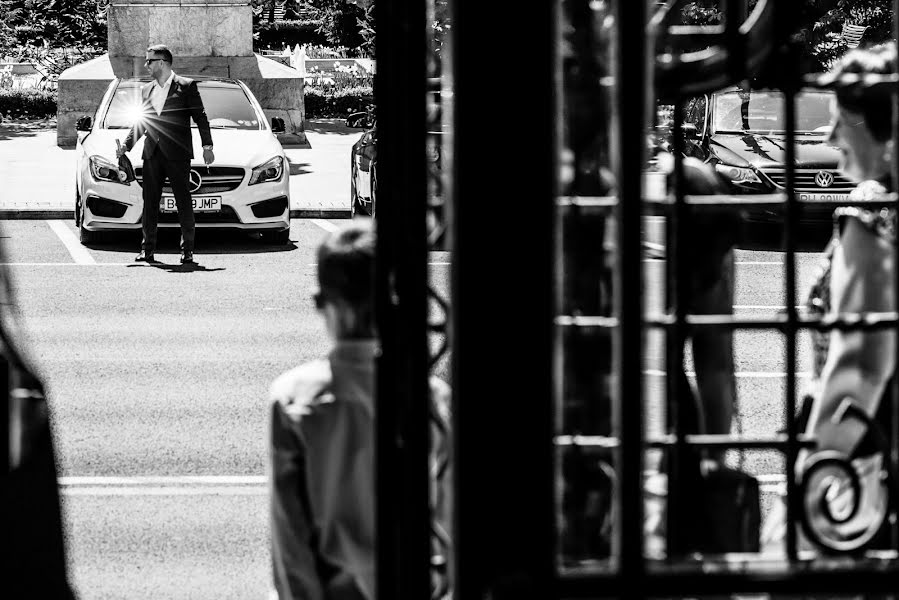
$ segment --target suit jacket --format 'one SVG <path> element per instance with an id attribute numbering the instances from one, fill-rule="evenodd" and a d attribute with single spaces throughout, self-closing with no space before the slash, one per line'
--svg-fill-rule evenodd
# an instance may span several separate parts
<path id="1" fill-rule="evenodd" d="M 146 138 L 141 158 L 146 159 L 159 152 L 168 160 L 191 160 L 193 156 L 190 122 L 192 117 L 198 127 L 203 145 L 213 145 L 208 119 L 195 80 L 175 75 L 161 113 L 158 116 L 151 102 L 151 93 L 156 82 L 151 81 L 141 89 L 142 107 L 142 118 L 134 123 L 124 142 L 125 149 L 130 151 L 142 135 Z"/>

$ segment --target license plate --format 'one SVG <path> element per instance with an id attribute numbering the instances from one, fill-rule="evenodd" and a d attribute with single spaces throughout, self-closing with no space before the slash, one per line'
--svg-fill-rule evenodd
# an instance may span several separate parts
<path id="1" fill-rule="evenodd" d="M 192 196 L 193 212 L 216 212 L 221 210 L 221 197 L 216 197 Z M 163 196 L 160 201 L 160 210 L 163 212 L 177 212 L 176 199 L 172 196 Z"/>
<path id="2" fill-rule="evenodd" d="M 798 196 L 799 201 L 803 202 L 830 201 L 847 201 L 849 195 L 844 193 L 800 193 Z"/>

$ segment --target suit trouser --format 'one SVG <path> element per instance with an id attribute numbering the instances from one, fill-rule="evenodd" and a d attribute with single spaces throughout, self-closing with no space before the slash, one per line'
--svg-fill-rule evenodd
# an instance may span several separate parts
<path id="1" fill-rule="evenodd" d="M 142 228 L 143 234 L 142 249 L 149 253 L 154 252 L 157 243 L 159 206 L 165 180 L 167 176 L 175 197 L 181 232 L 181 240 L 180 247 L 183 252 L 193 252 L 195 237 L 195 223 L 191 195 L 188 188 L 190 167 L 190 159 L 170 160 L 155 152 L 151 157 L 144 159 L 142 168 L 143 204 Z"/>

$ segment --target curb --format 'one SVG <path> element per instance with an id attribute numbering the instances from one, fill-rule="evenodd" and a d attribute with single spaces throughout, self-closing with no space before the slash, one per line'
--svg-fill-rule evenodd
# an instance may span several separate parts
<path id="1" fill-rule="evenodd" d="M 35 220 L 42 219 L 74 219 L 74 210 L 62 209 L 51 210 L 25 209 L 0 209 L 0 220 L 27 220 L 31 219 Z"/>
<path id="2" fill-rule="evenodd" d="M 61 209 L 55 210 L 0 209 L 0 220 L 29 220 L 52 219 L 74 219 L 74 210 Z M 343 209 L 336 210 L 320 209 L 295 209 L 290 211 L 290 218 L 329 218 L 346 219 L 351 218 L 351 211 Z"/>

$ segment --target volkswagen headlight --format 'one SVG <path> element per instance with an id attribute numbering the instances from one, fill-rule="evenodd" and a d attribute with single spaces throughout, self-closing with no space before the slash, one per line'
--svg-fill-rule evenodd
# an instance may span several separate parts
<path id="1" fill-rule="evenodd" d="M 99 155 L 95 155 L 90 157 L 89 161 L 90 169 L 93 178 L 99 181 L 104 181 L 118 183 L 125 185 L 129 185 L 129 183 L 121 180 L 119 168 L 117 164 Z"/>
<path id="2" fill-rule="evenodd" d="M 248 185 L 272 181 L 277 181 L 281 179 L 284 170 L 283 157 L 277 156 L 260 165 L 253 168 L 251 177 Z"/>
<path id="3" fill-rule="evenodd" d="M 756 174 L 753 169 L 721 164 L 715 164 L 716 171 L 731 181 L 736 184 L 755 183 L 762 183 Z"/>

